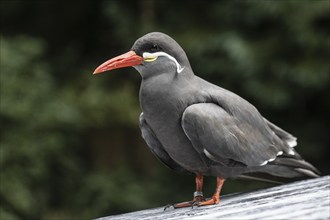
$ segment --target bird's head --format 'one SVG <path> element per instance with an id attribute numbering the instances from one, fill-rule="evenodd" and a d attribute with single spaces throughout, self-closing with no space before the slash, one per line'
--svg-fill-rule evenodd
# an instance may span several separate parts
<path id="1" fill-rule="evenodd" d="M 123 54 L 119 56 L 113 58 L 105 62 L 98 67 L 96 69 L 93 74 L 96 74 L 115 69 L 132 66 L 144 77 L 148 77 L 156 74 L 167 73 L 176 73 L 180 74 L 182 72 L 187 68 L 191 68 L 187 57 L 184 51 L 178 43 L 166 34 L 158 32 L 153 32 L 143 36 L 136 41 L 129 52 Z"/>

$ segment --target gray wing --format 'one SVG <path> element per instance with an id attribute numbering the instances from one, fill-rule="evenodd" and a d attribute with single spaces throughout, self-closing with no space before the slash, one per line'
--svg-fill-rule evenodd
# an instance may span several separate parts
<path id="1" fill-rule="evenodd" d="M 270 122 L 266 119 L 264 118 L 265 121 L 269 127 L 280 139 L 284 141 L 291 147 L 295 147 L 297 144 L 297 138 L 287 132 Z"/>
<path id="2" fill-rule="evenodd" d="M 239 114 L 239 110 L 228 112 L 217 104 L 211 103 L 198 103 L 187 107 L 183 114 L 181 123 L 186 134 L 197 151 L 204 154 L 211 160 L 225 164 L 230 160 L 238 162 L 248 166 L 261 166 L 276 159 L 278 155 L 292 151 L 289 146 L 278 138 L 275 133 L 268 126 L 266 121 L 262 118 L 258 112 L 248 111 L 242 111 Z M 250 115 L 244 115 L 244 112 L 248 112 Z"/>
<path id="3" fill-rule="evenodd" d="M 191 173 L 180 166 L 180 165 L 173 160 L 165 150 L 152 130 L 143 116 L 143 113 L 141 113 L 139 121 L 140 123 L 141 134 L 143 138 L 147 144 L 152 153 L 164 164 L 169 168 L 174 170 L 178 172 L 190 174 Z"/>

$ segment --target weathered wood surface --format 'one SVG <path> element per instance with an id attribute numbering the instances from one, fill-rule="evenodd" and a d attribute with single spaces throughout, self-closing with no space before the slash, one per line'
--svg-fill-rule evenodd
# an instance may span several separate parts
<path id="1" fill-rule="evenodd" d="M 104 217 L 97 220 L 126 220 L 141 219 L 160 220 L 169 219 L 173 220 L 192 219 L 309 219 L 330 219 L 330 176 L 325 176 L 320 178 L 296 182 L 288 184 L 246 193 L 233 194 L 221 197 L 220 205 L 201 207 L 176 209 L 172 209 L 164 211 L 163 207 L 133 212 L 124 214 Z"/>

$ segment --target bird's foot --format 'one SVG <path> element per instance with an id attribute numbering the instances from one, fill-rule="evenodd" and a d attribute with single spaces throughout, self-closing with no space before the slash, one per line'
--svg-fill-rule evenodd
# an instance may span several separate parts
<path id="1" fill-rule="evenodd" d="M 170 204 L 164 207 L 164 211 L 169 208 L 173 207 L 175 209 L 179 208 L 192 207 L 196 206 L 196 204 L 200 204 L 200 203 L 205 201 L 204 197 L 200 196 L 201 197 L 195 197 L 192 201 L 188 201 L 174 204 Z"/>
<path id="2" fill-rule="evenodd" d="M 199 175 L 196 175 L 196 187 L 197 191 L 194 194 L 194 199 L 191 201 L 174 204 L 169 205 L 165 206 L 164 211 L 172 206 L 174 209 L 179 208 L 190 207 L 194 208 L 196 206 L 198 207 L 203 206 L 219 204 L 220 202 L 220 193 L 225 180 L 221 177 L 217 177 L 217 184 L 215 192 L 211 198 L 209 199 L 205 199 L 202 192 L 201 191 L 203 183 L 203 176 Z"/>
<path id="3" fill-rule="evenodd" d="M 197 204 L 199 204 L 206 201 L 202 193 L 203 192 L 195 192 L 194 195 L 194 199 L 192 201 L 188 201 L 179 203 L 166 205 L 164 208 L 164 211 L 169 208 L 173 207 L 174 209 L 181 208 L 189 207 L 200 206 Z"/>
<path id="4" fill-rule="evenodd" d="M 220 203 L 220 199 L 219 195 L 214 194 L 212 197 L 212 198 L 202 201 L 197 202 L 192 206 L 198 206 L 198 207 L 202 206 L 213 205 L 218 204 Z"/>
<path id="5" fill-rule="evenodd" d="M 177 204 L 170 204 L 166 206 L 165 205 L 164 211 L 169 208 L 173 207 L 175 209 L 190 207 L 194 208 L 196 206 L 201 206 L 210 205 L 219 204 L 220 200 L 216 195 L 213 195 L 211 199 L 205 200 L 205 199 L 202 192 L 195 192 L 194 194 L 194 198 L 192 201 L 176 203 Z"/>

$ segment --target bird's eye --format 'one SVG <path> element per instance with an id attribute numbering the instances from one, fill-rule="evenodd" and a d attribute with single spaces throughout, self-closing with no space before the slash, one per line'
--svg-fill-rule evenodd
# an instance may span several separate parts
<path id="1" fill-rule="evenodd" d="M 151 48 L 152 51 L 158 51 L 159 50 L 159 46 L 157 44 L 153 44 Z"/>

